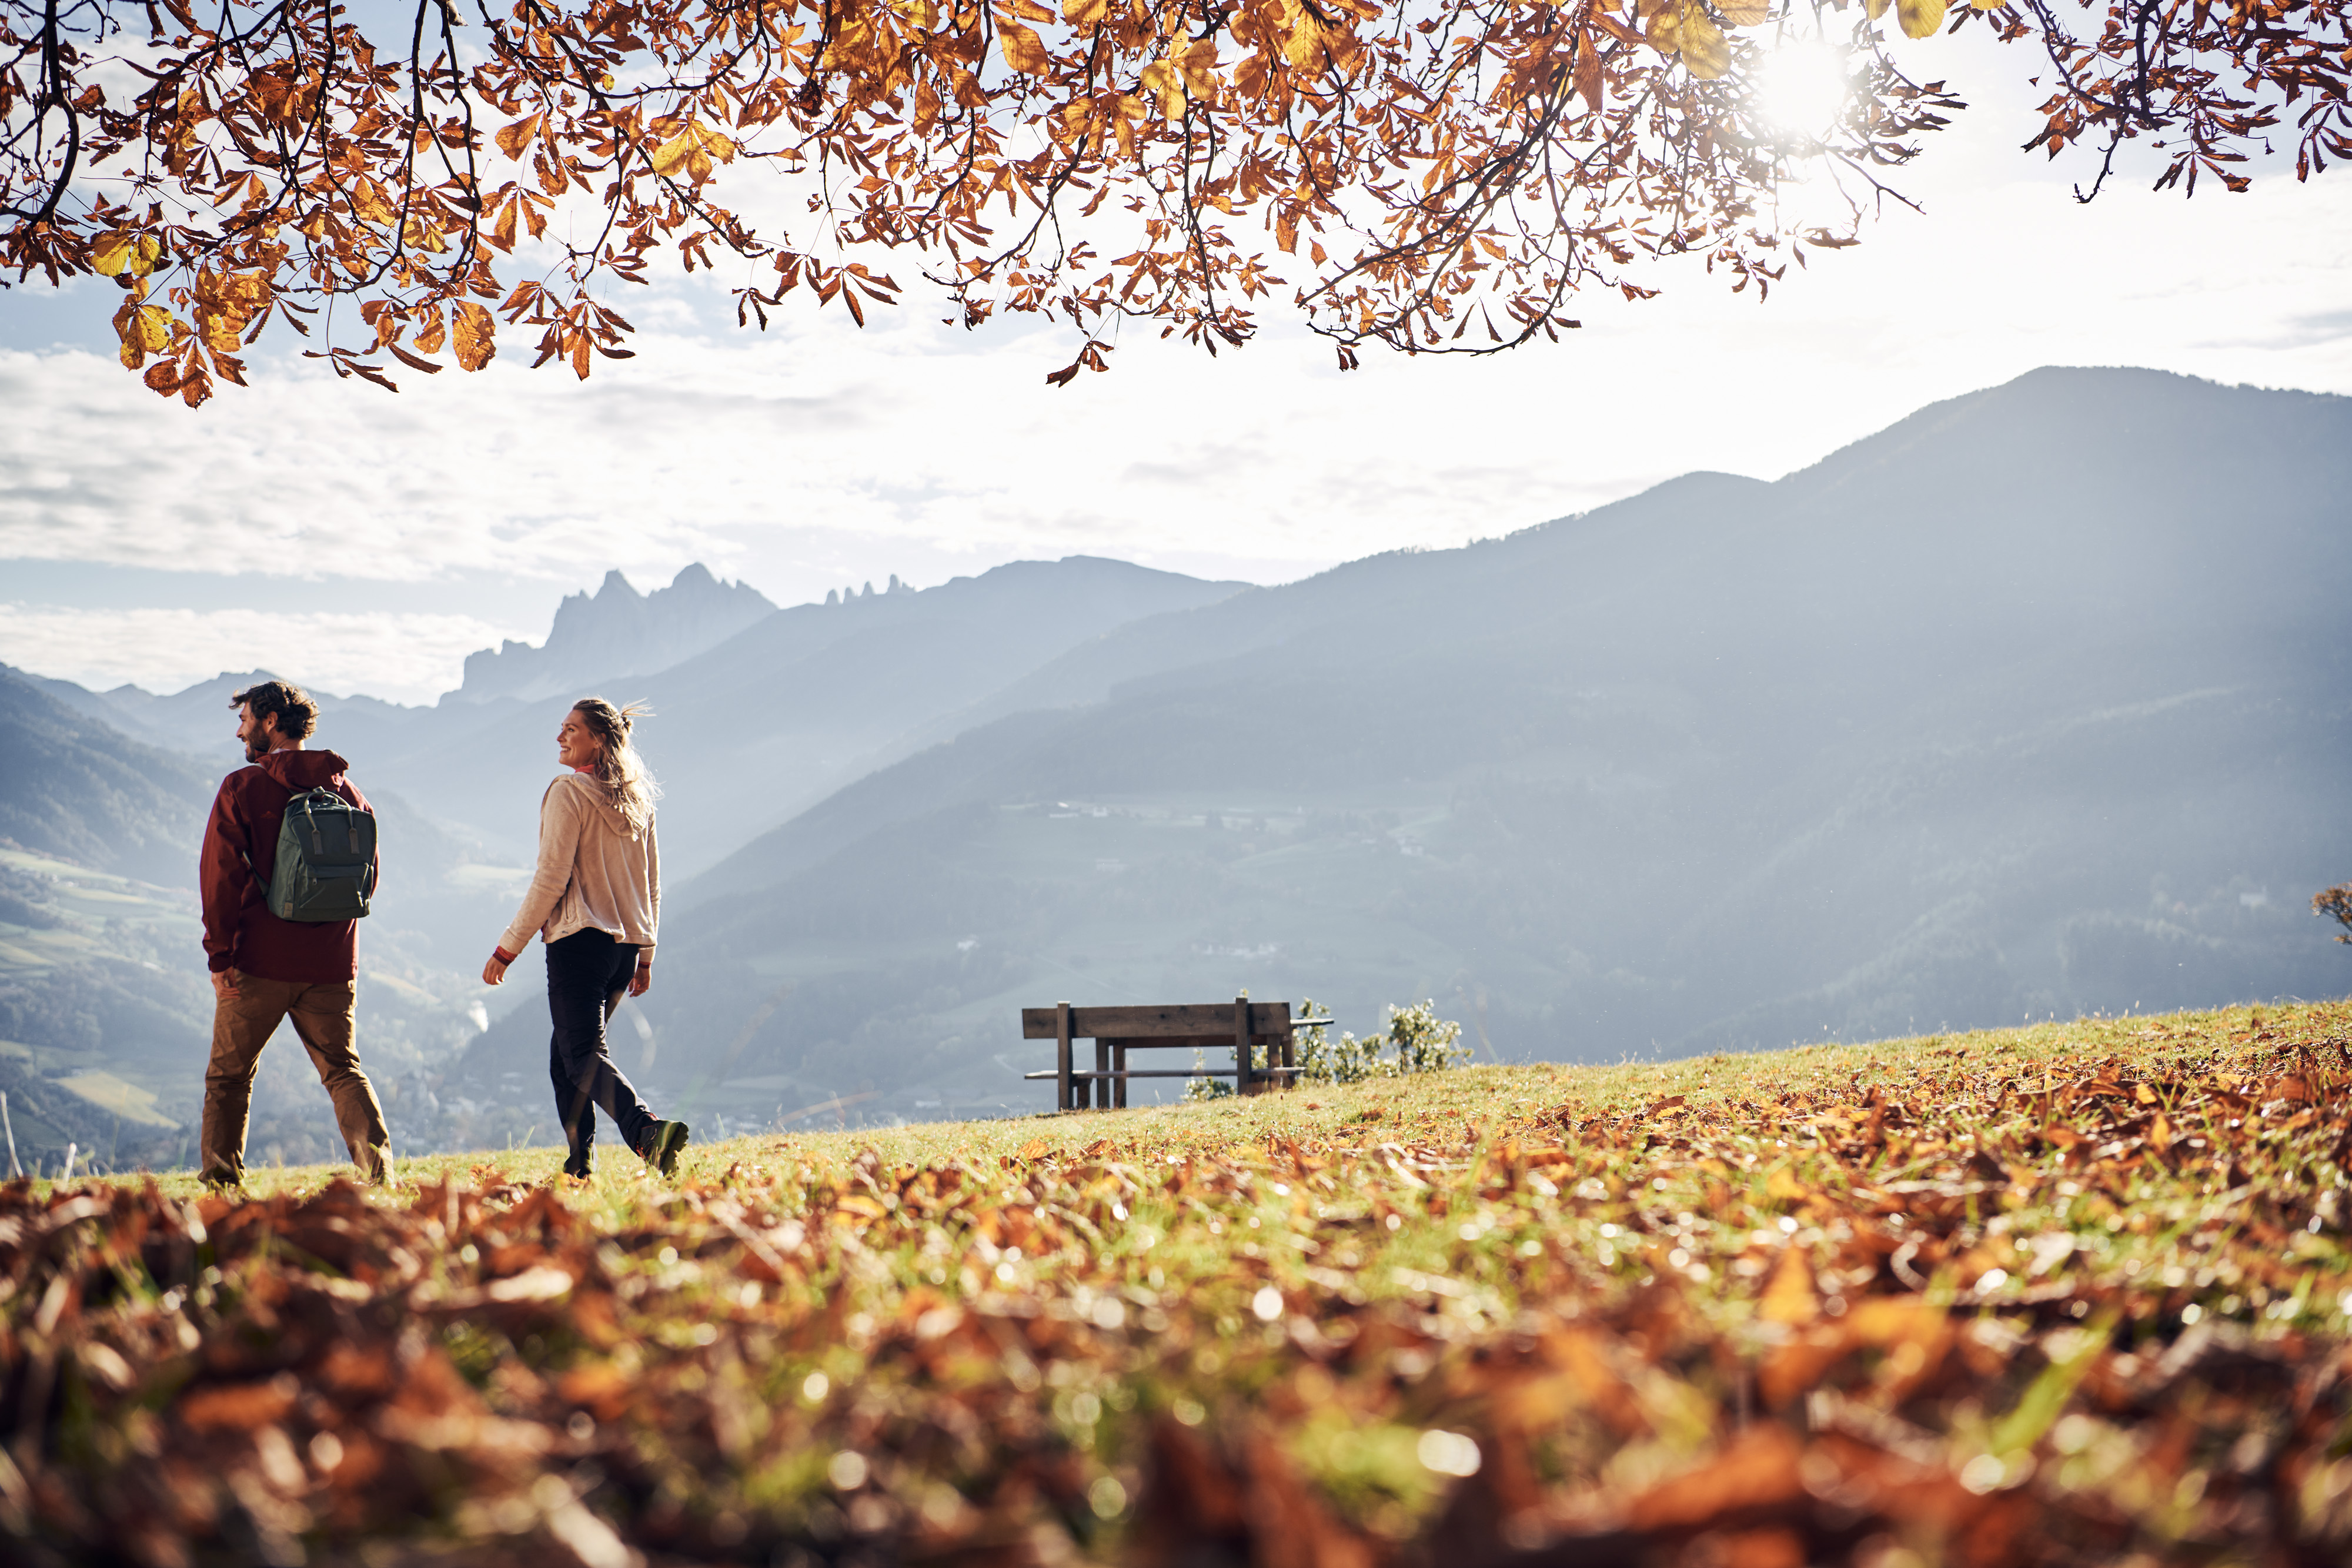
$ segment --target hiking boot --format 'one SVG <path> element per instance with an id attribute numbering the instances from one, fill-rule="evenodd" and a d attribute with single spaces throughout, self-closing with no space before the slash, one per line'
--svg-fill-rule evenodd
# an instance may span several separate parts
<path id="1" fill-rule="evenodd" d="M 689 1130 L 685 1123 L 675 1121 L 656 1120 L 647 1136 L 644 1147 L 637 1152 L 666 1178 L 674 1176 L 679 1153 L 688 1141 Z"/>

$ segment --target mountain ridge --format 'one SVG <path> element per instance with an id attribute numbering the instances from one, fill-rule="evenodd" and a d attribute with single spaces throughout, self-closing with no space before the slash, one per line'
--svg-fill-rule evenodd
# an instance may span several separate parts
<path id="1" fill-rule="evenodd" d="M 476 705 L 501 698 L 532 699 L 580 694 L 602 682 L 670 668 L 722 642 L 776 612 L 777 607 L 749 584 L 722 582 L 698 561 L 681 569 L 668 585 L 641 594 L 617 568 L 608 571 L 595 591 L 569 594 L 560 602 L 546 639 L 537 646 L 510 640 L 467 655 L 460 685 L 443 699 Z"/>
<path id="2" fill-rule="evenodd" d="M 1450 995 L 1513 1049 L 1557 1058 L 1770 1043 L 2084 1010 L 2341 989 L 2346 972 L 2288 890 L 2340 880 L 2352 841 L 2329 793 L 2351 759 L 2352 670 L 2332 608 L 2352 589 L 2352 400 L 2247 392 L 2159 373 L 2049 369 L 1907 416 L 1871 441 L 1776 481 L 1689 475 L 1634 498 L 1455 550 L 1373 558 L 1243 599 L 1143 620 L 1073 648 L 1021 689 L 1076 701 L 1002 715 L 857 781 L 680 889 L 667 949 L 679 986 L 647 1013 L 685 1088 L 693 1038 L 746 1039 L 741 1077 L 782 1076 L 813 1097 L 919 1082 L 1020 1105 L 1005 1018 L 1042 1000 L 1309 994 L 1368 1025 L 1381 1002 Z M 855 1011 L 857 996 L 916 997 L 880 1036 Z M 2273 454 L 2269 465 L 2216 470 L 2214 449 Z M 786 977 L 799 988 L 748 1022 Z"/>

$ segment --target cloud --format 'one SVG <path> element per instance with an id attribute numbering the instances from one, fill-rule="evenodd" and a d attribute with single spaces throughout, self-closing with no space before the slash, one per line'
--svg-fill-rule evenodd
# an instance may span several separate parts
<path id="1" fill-rule="evenodd" d="M 220 674 L 263 668 L 341 696 L 359 691 L 401 703 L 428 702 L 459 684 L 465 654 L 499 641 L 497 628 L 472 616 L 251 610 L 194 611 L 147 609 L 100 612 L 0 603 L 0 662 L 101 690 L 127 683 L 167 694 Z"/>

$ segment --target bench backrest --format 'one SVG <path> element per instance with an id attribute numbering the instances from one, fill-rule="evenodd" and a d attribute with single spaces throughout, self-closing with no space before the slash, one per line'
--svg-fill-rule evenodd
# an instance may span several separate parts
<path id="1" fill-rule="evenodd" d="M 1206 1004 L 1071 1008 L 1071 1038 L 1148 1040 L 1221 1036 L 1229 1042 L 1237 1032 L 1237 1005 L 1234 1001 Z M 1287 1038 L 1292 1032 L 1290 1008 L 1286 1001 L 1249 1002 L 1250 1032 L 1256 1037 Z M 1023 1039 L 1058 1039 L 1057 1008 L 1026 1008 L 1022 1010 Z"/>

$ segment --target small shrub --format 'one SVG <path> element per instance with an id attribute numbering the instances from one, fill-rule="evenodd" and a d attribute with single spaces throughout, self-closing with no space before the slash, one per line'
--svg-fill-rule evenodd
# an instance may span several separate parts
<path id="1" fill-rule="evenodd" d="M 1438 1019 L 1433 999 L 1403 1009 L 1387 1008 L 1388 1021 L 1387 1039 L 1396 1054 L 1395 1071 L 1401 1074 L 1440 1071 L 1468 1061 L 1473 1049 L 1458 1044 L 1462 1024 Z"/>
<path id="2" fill-rule="evenodd" d="M 1298 1031 L 1298 1058 L 1303 1082 L 1341 1084 L 1444 1070 L 1469 1059 L 1471 1049 L 1458 1044 L 1462 1025 L 1438 1018 L 1432 1000 L 1404 1008 L 1387 1007 L 1385 1031 L 1360 1039 L 1343 1031 L 1337 1042 L 1329 1041 L 1326 1019 L 1307 1024 Z M 1301 1009 L 1311 1014 L 1315 1005 L 1308 999 Z"/>
<path id="3" fill-rule="evenodd" d="M 1234 1095 L 1234 1085 L 1227 1080 L 1206 1076 L 1207 1068 L 1203 1052 L 1195 1048 L 1195 1072 L 1202 1075 L 1186 1080 L 1183 1097 L 1189 1102 L 1206 1101 Z"/>

